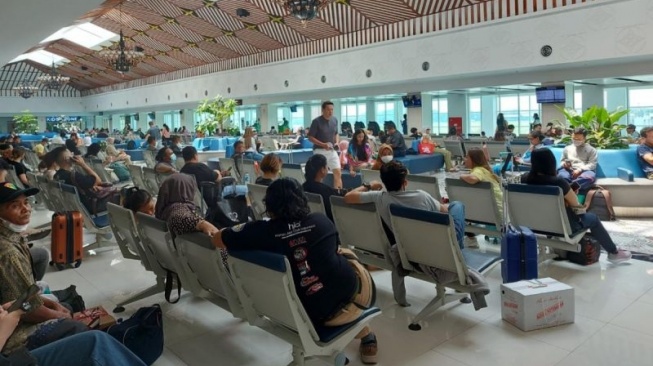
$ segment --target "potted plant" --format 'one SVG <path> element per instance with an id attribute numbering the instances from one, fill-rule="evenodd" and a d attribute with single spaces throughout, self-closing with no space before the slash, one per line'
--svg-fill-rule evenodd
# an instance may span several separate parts
<path id="1" fill-rule="evenodd" d="M 19 115 L 13 117 L 15 123 L 14 128 L 15 132 L 19 133 L 30 134 L 35 134 L 38 129 L 38 119 L 32 114 L 31 114 L 29 110 L 25 110 Z"/>
<path id="2" fill-rule="evenodd" d="M 215 133 L 219 126 L 219 132 L 224 132 L 224 125 L 235 112 L 236 104 L 235 99 L 225 98 L 218 94 L 213 100 L 205 100 L 200 103 L 197 109 L 197 112 L 209 115 L 197 125 L 197 130 L 201 131 L 205 136 L 209 136 Z"/>
<path id="3" fill-rule="evenodd" d="M 620 108 L 610 113 L 606 108 L 594 105 L 581 114 L 572 109 L 565 109 L 559 108 L 569 123 L 569 128 L 575 129 L 581 127 L 587 131 L 587 142 L 597 149 L 628 149 L 628 144 L 623 141 L 623 137 L 620 132 L 627 127 L 618 121 L 630 111 L 626 109 Z M 560 142 L 567 144 L 571 143 L 571 136 L 566 136 Z"/>

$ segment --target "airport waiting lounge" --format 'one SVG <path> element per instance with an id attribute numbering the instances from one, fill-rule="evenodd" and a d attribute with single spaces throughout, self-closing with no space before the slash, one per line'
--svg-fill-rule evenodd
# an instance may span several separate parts
<path id="1" fill-rule="evenodd" d="M 653 4 L 648 0 L 421 0 L 56 0 L 44 2 L 7 0 L 0 17 L 0 189 L 0 365 L 263 365 L 411 365 L 483 366 L 498 365 L 650 365 L 653 328 L 653 45 L 645 35 L 653 33 Z"/>

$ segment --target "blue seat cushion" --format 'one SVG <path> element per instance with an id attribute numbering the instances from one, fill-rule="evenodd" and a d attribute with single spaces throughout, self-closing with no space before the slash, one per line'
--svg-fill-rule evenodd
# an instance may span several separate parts
<path id="1" fill-rule="evenodd" d="M 333 340 L 354 326 L 361 321 L 374 314 L 380 312 L 380 308 L 373 307 L 364 311 L 359 318 L 352 322 L 341 326 L 334 327 L 318 326 L 314 326 L 321 342 L 327 343 Z"/>
<path id="2" fill-rule="evenodd" d="M 438 153 L 427 155 L 409 155 L 402 157 L 397 157 L 396 160 L 401 162 L 409 170 L 410 174 L 418 174 L 437 170 L 441 169 L 444 165 L 444 158 L 442 154 Z"/>
<path id="3" fill-rule="evenodd" d="M 93 221 L 96 227 L 101 228 L 102 228 L 106 227 L 110 225 L 110 220 L 109 215 L 106 214 L 106 211 L 105 214 L 101 213 L 97 216 L 93 217 Z"/>
<path id="4" fill-rule="evenodd" d="M 462 249 L 462 253 L 466 263 L 468 267 L 473 269 L 479 272 L 482 272 L 487 269 L 494 264 L 501 261 L 501 257 L 494 254 L 488 253 L 484 253 L 474 250 Z"/>

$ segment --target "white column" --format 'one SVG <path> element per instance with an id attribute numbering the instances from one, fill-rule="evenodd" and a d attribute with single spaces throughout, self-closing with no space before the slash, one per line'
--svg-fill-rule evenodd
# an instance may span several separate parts
<path id="1" fill-rule="evenodd" d="M 410 119 L 408 121 L 409 127 L 409 131 L 411 127 L 417 127 L 422 133 L 427 128 L 431 129 L 433 134 L 432 124 L 433 124 L 432 118 L 433 119 L 432 113 L 433 109 L 432 100 L 433 102 L 433 96 L 430 94 L 422 94 L 421 99 L 422 97 L 421 120 L 421 125 L 414 125 Z"/>
<path id="2" fill-rule="evenodd" d="M 362 122 L 364 122 L 367 128 L 369 122 L 372 121 L 376 121 L 375 102 L 374 100 L 367 100 L 366 103 L 366 120 Z"/>
<path id="3" fill-rule="evenodd" d="M 414 127 L 420 129 L 422 128 L 423 124 L 423 115 L 424 101 L 422 97 L 421 93 L 410 93 L 411 98 L 414 95 L 423 102 L 421 107 L 411 107 L 406 109 L 407 119 L 407 132 L 410 133 L 410 129 Z M 401 122 L 403 119 L 403 115 L 400 115 L 397 122 L 396 120 L 397 129 L 401 131 L 402 127 Z"/>
<path id="4" fill-rule="evenodd" d="M 497 110 L 497 95 L 485 95 L 481 97 L 481 114 L 482 118 L 481 127 L 481 131 L 485 132 L 487 137 L 493 137 L 496 129 L 496 117 L 498 113 Z"/>
<path id="5" fill-rule="evenodd" d="M 545 125 L 550 122 L 556 121 L 564 123 L 566 126 L 567 122 L 564 114 L 557 108 L 565 108 L 565 104 L 561 103 L 547 103 L 545 104 L 541 104 L 542 109 L 541 122 Z M 542 86 L 565 86 L 563 82 L 547 82 L 542 84 Z M 566 85 L 565 91 L 566 95 L 566 99 L 568 99 L 570 93 L 572 94 L 571 98 L 573 98 L 573 88 Z"/>
<path id="6" fill-rule="evenodd" d="M 119 128 L 120 120 L 121 115 L 117 114 L 112 114 L 109 126 L 102 126 L 106 128 L 107 127 L 111 130 L 113 130 L 115 128 Z"/>
<path id="7" fill-rule="evenodd" d="M 164 122 L 164 117 L 163 119 L 164 112 L 162 111 L 155 111 L 155 117 L 154 119 L 156 123 L 160 128 Z"/>
<path id="8" fill-rule="evenodd" d="M 448 117 L 458 117 L 462 118 L 462 127 L 463 135 L 468 135 L 469 129 L 467 118 L 467 106 L 466 95 L 458 94 L 447 94 L 448 112 Z"/>
<path id="9" fill-rule="evenodd" d="M 617 110 L 619 107 L 624 108 L 628 108 L 627 99 L 627 88 L 623 87 L 617 88 L 607 88 L 606 91 L 607 98 L 605 107 L 610 111 Z"/>
<path id="10" fill-rule="evenodd" d="M 604 89 L 602 86 L 586 85 L 581 86 L 582 94 L 582 109 L 585 110 L 595 105 L 600 107 L 604 107 Z M 572 102 L 573 100 L 573 93 L 572 95 Z"/>
<path id="11" fill-rule="evenodd" d="M 47 117 L 43 116 L 37 116 L 38 124 L 38 130 L 36 131 L 42 132 L 40 131 L 45 131 L 45 130 L 47 126 L 45 118 Z"/>

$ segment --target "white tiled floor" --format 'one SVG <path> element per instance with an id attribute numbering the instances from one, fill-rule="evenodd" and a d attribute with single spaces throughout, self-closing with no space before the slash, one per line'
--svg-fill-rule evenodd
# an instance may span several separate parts
<path id="1" fill-rule="evenodd" d="M 408 331 L 409 320 L 434 296 L 433 286 L 413 279 L 407 279 L 410 308 L 399 308 L 392 299 L 389 272 L 373 272 L 379 293 L 377 304 L 384 312 L 371 323 L 378 336 L 380 349 L 379 364 L 421 366 L 508 365 L 615 366 L 651 365 L 653 361 L 653 263 L 638 261 L 613 267 L 602 258 L 601 263 L 584 268 L 563 262 L 547 262 L 540 266 L 540 277 L 550 276 L 575 287 L 576 323 L 525 333 L 502 321 L 500 314 L 500 269 L 495 269 L 489 275 L 492 293 L 488 297 L 489 308 L 476 312 L 471 305 L 450 304 L 425 321 L 421 332 Z M 163 356 L 156 362 L 155 366 L 182 365 L 284 365 L 291 361 L 289 345 L 261 330 L 235 319 L 227 312 L 206 301 L 184 294 L 178 304 L 167 304 L 160 294 L 127 306 L 127 311 L 119 316 L 127 317 L 139 307 L 159 303 L 163 307 L 166 347 Z M 123 298 L 154 283 L 153 275 L 145 272 L 137 261 L 123 259 L 118 248 L 87 257 L 80 268 L 60 271 L 51 268 L 45 279 L 55 290 L 74 283 L 88 306 L 102 305 L 110 310 Z M 352 343 L 347 350 L 352 365 L 360 365 L 357 353 L 357 344 Z M 48 214 L 43 211 L 35 211 L 35 221 L 46 222 Z M 480 239 L 482 249 L 496 250 L 496 246 L 487 245 Z M 48 245 L 49 238 L 36 245 Z"/>

